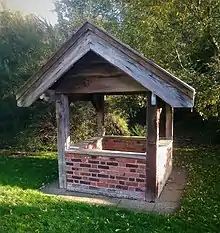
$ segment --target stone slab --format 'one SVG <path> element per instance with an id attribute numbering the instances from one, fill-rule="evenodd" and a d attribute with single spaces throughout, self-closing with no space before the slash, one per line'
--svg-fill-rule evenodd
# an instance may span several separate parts
<path id="1" fill-rule="evenodd" d="M 58 180 L 40 189 L 43 193 L 48 194 L 56 195 L 61 198 L 69 201 L 78 202 L 82 202 L 90 204 L 113 206 L 134 211 L 143 212 L 149 212 L 170 213 L 176 211 L 180 208 L 180 200 L 182 196 L 186 182 L 187 175 L 186 171 L 182 168 L 174 168 L 169 179 L 168 180 L 159 198 L 154 203 L 150 203 L 137 200 L 133 200 L 121 198 L 108 197 L 100 195 L 89 194 L 85 193 L 69 191 L 59 188 L 58 184 Z"/>

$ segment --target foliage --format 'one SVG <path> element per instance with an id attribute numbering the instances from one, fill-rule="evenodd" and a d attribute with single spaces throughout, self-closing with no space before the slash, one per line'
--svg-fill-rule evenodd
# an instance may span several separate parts
<path id="1" fill-rule="evenodd" d="M 17 12 L 12 12 L 4 8 L 0 15 L 0 39 L 0 103 L 0 115 L 1 147 L 6 147 L 15 145 L 21 143 L 20 146 L 22 146 L 32 144 L 32 146 L 37 147 L 39 143 L 39 136 L 36 132 L 38 129 L 38 119 L 35 117 L 40 115 L 40 113 L 46 117 L 49 113 L 47 104 L 41 107 L 37 104 L 27 109 L 16 107 L 15 94 L 18 88 L 31 76 L 56 48 L 58 43 L 58 38 L 56 30 L 54 30 L 52 26 L 41 20 L 33 15 L 23 16 Z"/>
<path id="2" fill-rule="evenodd" d="M 180 78 L 193 86 L 196 90 L 196 110 L 205 118 L 214 117 L 219 118 L 220 95 L 219 60 L 220 23 L 219 19 L 220 13 L 220 3 L 218 0 L 202 1 L 189 1 L 185 0 L 180 2 L 176 0 L 162 1 L 144 1 L 136 0 L 128 1 L 87 0 L 81 1 L 69 0 L 71 1 L 58 0 L 56 4 L 56 10 L 59 16 L 59 25 L 66 25 L 65 31 L 77 27 L 82 22 L 88 19 L 97 23 L 124 41 Z"/>
<path id="3" fill-rule="evenodd" d="M 121 115 L 114 112 L 109 112 L 111 113 L 106 114 L 105 121 L 106 134 L 109 135 L 121 135 L 126 136 L 130 135 L 129 128 L 128 129 L 127 119 Z"/>
<path id="4" fill-rule="evenodd" d="M 36 189 L 46 182 L 52 181 L 57 172 L 57 165 L 53 155 L 47 155 L 17 156 L 13 153 L 10 154 L 15 156 L 4 155 L 0 156 L 0 232 L 16 233 L 31 232 L 45 232 L 49 233 L 76 232 L 109 232 L 158 232 L 162 233 L 175 232 L 181 233 L 192 232 L 210 233 L 219 232 L 220 225 L 219 221 L 220 215 L 220 185 L 219 187 L 220 171 L 219 148 L 190 148 L 175 150 L 174 157 L 176 160 L 176 164 L 188 170 L 188 181 L 179 212 L 168 215 L 163 215 L 152 213 L 137 213 L 113 208 L 70 202 L 63 199 L 42 194 Z"/>
<path id="5" fill-rule="evenodd" d="M 147 133 L 146 132 L 146 127 L 142 125 L 138 124 L 135 124 L 131 129 L 131 134 L 134 136 L 141 136 L 146 137 Z"/>

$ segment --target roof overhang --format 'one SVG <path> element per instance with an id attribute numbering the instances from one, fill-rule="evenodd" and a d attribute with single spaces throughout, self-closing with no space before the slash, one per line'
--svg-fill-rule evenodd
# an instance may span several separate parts
<path id="1" fill-rule="evenodd" d="M 87 22 L 47 61 L 45 65 L 38 70 L 38 72 L 29 79 L 18 92 L 16 96 L 18 106 L 24 107 L 28 107 L 64 75 L 69 69 L 74 68 L 74 64 L 90 51 L 94 52 L 116 67 L 130 76 L 148 90 L 149 90 L 173 107 L 183 107 L 192 108 L 194 105 L 195 89 L 174 76 L 150 60 L 147 59 L 137 52 L 103 30 L 92 24 Z"/>

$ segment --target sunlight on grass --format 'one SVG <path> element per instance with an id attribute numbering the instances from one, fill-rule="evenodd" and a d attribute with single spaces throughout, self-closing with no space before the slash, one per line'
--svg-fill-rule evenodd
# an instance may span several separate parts
<path id="1" fill-rule="evenodd" d="M 101 232 L 158 232 L 219 232 L 220 207 L 219 203 L 220 197 L 220 188 L 219 184 L 220 176 L 220 157 L 219 148 L 211 149 L 209 148 L 201 149 L 179 149 L 175 151 L 175 164 L 187 168 L 189 172 L 189 178 L 182 202 L 181 212 L 168 215 L 162 215 L 154 213 L 138 213 L 121 210 L 111 207 L 94 206 L 86 204 L 68 202 L 54 196 L 49 196 L 41 193 L 37 190 L 43 183 L 52 181 L 57 175 L 57 163 L 55 154 L 50 155 L 13 157 L 6 155 L 0 156 L 0 232 L 14 233 L 33 232 L 80 232 L 84 233 Z"/>

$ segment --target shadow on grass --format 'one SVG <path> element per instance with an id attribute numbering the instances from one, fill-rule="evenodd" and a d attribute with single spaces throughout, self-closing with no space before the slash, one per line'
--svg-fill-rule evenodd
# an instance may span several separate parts
<path id="1" fill-rule="evenodd" d="M 36 189 L 40 188 L 44 184 L 50 182 L 57 177 L 57 161 L 56 154 L 41 154 L 32 156 L 16 155 L 15 157 L 14 153 L 10 154 L 9 152 L 0 152 L 0 185 L 5 185 L 22 187 L 20 188 L 25 189 Z"/>

